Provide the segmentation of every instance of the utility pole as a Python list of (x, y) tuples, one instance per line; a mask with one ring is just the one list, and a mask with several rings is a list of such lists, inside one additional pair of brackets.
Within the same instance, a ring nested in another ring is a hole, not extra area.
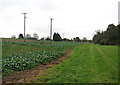
[(55, 20), (51, 18), (50, 19), (50, 39), (52, 39), (52, 20)]
[(63, 34), (63, 40), (64, 38), (64, 32)]
[(25, 41), (25, 33), (26, 21), (26, 17), (27, 19), (26, 14), (28, 13), (21, 13), (24, 14), (24, 43)]
[(120, 23), (120, 0), (118, 3), (118, 26)]

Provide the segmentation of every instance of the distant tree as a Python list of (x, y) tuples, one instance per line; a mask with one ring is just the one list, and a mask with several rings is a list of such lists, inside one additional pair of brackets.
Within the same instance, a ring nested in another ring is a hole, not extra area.
[(14, 35), (12, 35), (11, 38), (14, 39), (17, 37)]
[(45, 39), (47, 40), (51, 40), (49, 36)]
[(92, 43), (92, 40), (87, 40), (87, 42)]
[(45, 38), (43, 37), (39, 40), (45, 40)]
[(31, 36), (32, 35), (28, 34), (27, 33), (26, 38), (30, 39), (28, 38), (31, 38)]
[(117, 30), (119, 30), (119, 26), (120, 25), (116, 26), (113, 24), (109, 24), (106, 30), (106, 31), (101, 32), (97, 32), (93, 37), (93, 41), (95, 44), (108, 45), (113, 45), (118, 44), (118, 40), (119, 42), (118, 38), (119, 40), (118, 35), (120, 32)]
[(67, 38), (63, 38), (62, 41), (69, 41), (71, 40)]
[(96, 34), (100, 34), (102, 31), (99, 29), (95, 31)]
[(77, 38), (73, 38), (73, 41), (78, 42), (80, 42), (81, 41), (79, 37), (75, 37)]
[(96, 44), (100, 43), (101, 39), (103, 39), (103, 32), (99, 30), (97, 30), (96, 33), (93, 38), (93, 42)]
[(17, 38), (23, 39), (23, 37), (24, 39), (23, 34), (19, 34), (19, 37)]
[(85, 42), (87, 42), (87, 38), (85, 37), (83, 37), (82, 41)]
[(61, 41), (62, 40), (60, 35), (58, 34), (60, 33), (54, 33), (53, 38), (54, 41)]
[(109, 45), (113, 45), (117, 44), (117, 28), (115, 27), (112, 28), (111, 26), (111, 29), (107, 31), (106, 37), (107, 36), (106, 38), (108, 42)]
[(113, 24), (109, 24), (107, 29), (108, 30), (106, 31), (111, 30), (115, 28), (115, 25)]
[(73, 42), (73, 39), (70, 39), (71, 42)]
[(33, 34), (33, 38), (34, 38), (38, 39), (39, 37), (37, 33), (35, 33)]

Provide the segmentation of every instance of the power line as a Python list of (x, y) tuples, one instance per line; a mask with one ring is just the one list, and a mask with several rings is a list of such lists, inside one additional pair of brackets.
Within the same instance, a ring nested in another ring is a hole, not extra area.
[(26, 22), (26, 17), (27, 19), (26, 14), (28, 13), (21, 13), (24, 14), (24, 43), (25, 41), (25, 34)]

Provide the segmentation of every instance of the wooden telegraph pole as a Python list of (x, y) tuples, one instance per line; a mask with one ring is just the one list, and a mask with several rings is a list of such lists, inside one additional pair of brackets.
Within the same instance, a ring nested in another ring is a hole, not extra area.
[(50, 19), (50, 39), (52, 39), (52, 20), (55, 20), (51, 18)]
[(24, 43), (25, 41), (25, 34), (26, 22), (26, 17), (27, 19), (26, 14), (28, 13), (21, 13), (24, 14)]

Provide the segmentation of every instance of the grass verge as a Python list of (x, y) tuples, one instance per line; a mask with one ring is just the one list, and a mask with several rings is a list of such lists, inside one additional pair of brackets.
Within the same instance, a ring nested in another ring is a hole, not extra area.
[[(118, 69), (117, 71), (118, 63), (118, 50), (117, 52), (118, 47), (116, 46), (105, 46), (89, 44), (85, 44), (87, 45), (81, 45), (74, 49), (71, 53), (69, 58), (63, 61), (65, 63), (61, 63), (52, 68), (49, 69), (42, 73), (34, 80), (32, 79), (29, 81), (27, 82), (42, 83), (118, 83)], [(113, 65), (113, 69), (112, 67)]]

